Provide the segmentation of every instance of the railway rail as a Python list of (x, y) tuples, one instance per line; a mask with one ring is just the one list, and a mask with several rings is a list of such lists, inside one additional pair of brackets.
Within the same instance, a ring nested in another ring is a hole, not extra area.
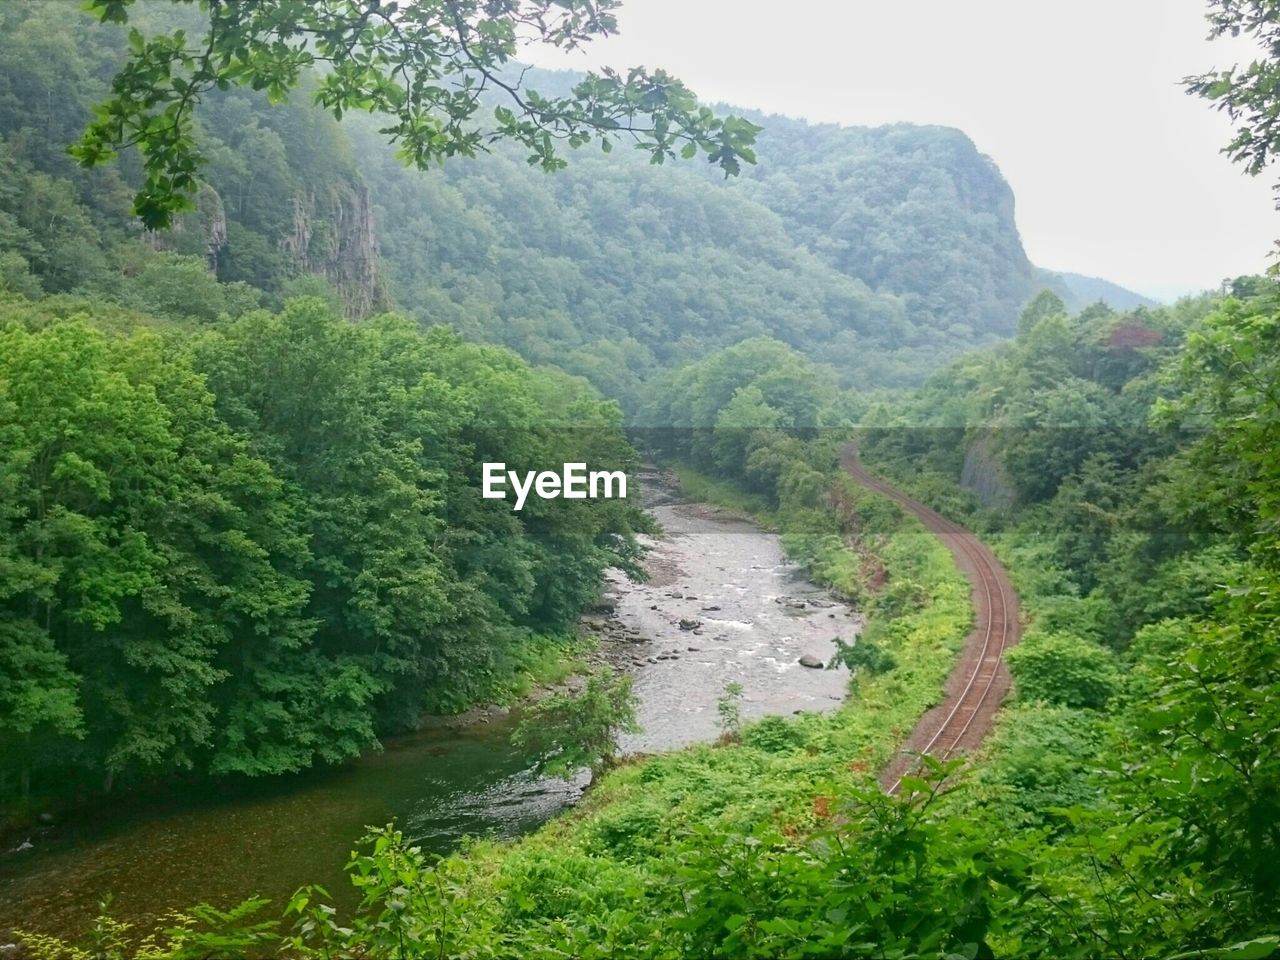
[(970, 583), (975, 620), (958, 663), (948, 679), (943, 702), (924, 714), (900, 751), (881, 774), (881, 785), (891, 794), (899, 791), (903, 778), (913, 771), (925, 753), (944, 760), (978, 746), (991, 728), (1000, 705), (1012, 682), (1002, 654), (1020, 639), (1018, 600), (1007, 574), (990, 549), (973, 534), (931, 508), (912, 499), (865, 469), (852, 448), (845, 452), (842, 464), (847, 473), (862, 485), (887, 497), (918, 518), (947, 547)]

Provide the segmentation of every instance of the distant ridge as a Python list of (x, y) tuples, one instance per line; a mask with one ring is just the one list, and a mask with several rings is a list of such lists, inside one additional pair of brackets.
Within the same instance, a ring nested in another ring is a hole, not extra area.
[(1105, 279), (1066, 272), (1052, 271), (1041, 268), (1046, 284), (1062, 297), (1067, 307), (1074, 311), (1101, 301), (1114, 310), (1122, 312), (1144, 306), (1149, 307), (1159, 306), (1161, 302), (1135, 292)]

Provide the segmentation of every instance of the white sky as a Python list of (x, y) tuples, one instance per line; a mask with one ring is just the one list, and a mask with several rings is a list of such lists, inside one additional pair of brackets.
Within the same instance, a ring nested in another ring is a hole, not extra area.
[(1101, 276), (1160, 299), (1215, 286), (1226, 277), (1263, 269), (1280, 225), (1270, 194), (1271, 174), (1250, 179), (1218, 152), (1229, 137), (1228, 121), (1179, 87), (1182, 76), (1251, 58), (1251, 48), (1240, 41), (1207, 41), (1206, 0), (789, 0), (626, 0), (619, 14), (620, 34), (577, 54), (541, 53), (531, 58), (539, 66), (584, 69), (599, 65), (665, 67), (704, 98), (814, 120), (856, 125), (904, 121), (958, 126), (995, 160), (1015, 192), (1018, 224), (1028, 255), (1039, 266)]

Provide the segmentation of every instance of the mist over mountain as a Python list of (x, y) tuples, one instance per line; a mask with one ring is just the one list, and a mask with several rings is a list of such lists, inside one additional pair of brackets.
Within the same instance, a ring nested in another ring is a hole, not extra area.
[[(208, 318), (313, 289), (318, 276), (355, 319), (393, 306), (427, 325), (450, 324), (471, 339), (507, 344), (534, 362), (561, 366), (625, 401), (656, 371), (758, 335), (774, 337), (833, 369), (844, 386), (912, 385), (964, 350), (1012, 334), (1020, 306), (1047, 283), (1071, 304), (1103, 299), (1119, 308), (1142, 299), (1102, 281), (1046, 275), (1029, 263), (1016, 230), (1013, 194), (994, 163), (957, 129), (903, 125), (853, 129), (749, 113), (764, 129), (758, 144), (759, 164), (728, 180), (703, 163), (672, 163), (654, 168), (640, 152), (576, 150), (567, 171), (547, 177), (511, 146), (428, 173), (404, 167), (378, 133), (379, 118), (358, 115), (338, 124), (300, 93), (288, 104), (269, 108), (263, 95), (240, 91), (212, 96), (201, 114), (202, 148), (208, 159), (197, 207), (168, 234), (143, 234), (128, 212), (129, 196), (141, 177), (136, 157), (102, 170), (82, 171), (65, 154), (123, 55), (123, 33), (77, 29), (77, 18), (59, 18), (54, 4), (4, 8), (0, 24), (16, 41), (0, 48), (0, 284), (22, 292), (99, 292), (157, 314)], [(525, 82), (553, 94), (570, 88), (577, 74), (530, 70)], [(184, 11), (155, 7), (141, 12), (155, 27), (180, 22)]]
[(1070, 309), (1079, 309), (1101, 301), (1114, 310), (1121, 311), (1131, 310), (1140, 307), (1153, 307), (1159, 305), (1159, 301), (1135, 292), (1105, 279), (1066, 272), (1044, 270), (1046, 285), (1056, 290)]

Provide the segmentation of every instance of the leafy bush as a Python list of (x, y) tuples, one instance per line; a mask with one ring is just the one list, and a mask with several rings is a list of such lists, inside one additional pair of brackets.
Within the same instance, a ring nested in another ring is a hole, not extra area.
[(1120, 677), (1115, 655), (1106, 649), (1069, 634), (1032, 631), (1006, 657), (1016, 682), (1020, 698), (1030, 701), (1039, 700), (1068, 707), (1100, 709), (1105, 706), (1117, 689)]
[(556, 775), (568, 775), (585, 767), (597, 773), (611, 764), (617, 751), (619, 734), (639, 732), (636, 716), (637, 698), (633, 690), (633, 677), (629, 674), (615, 674), (607, 668), (601, 668), (590, 675), (579, 693), (555, 693), (528, 709), (512, 737), (513, 745), (539, 753), (541, 770)]
[(768, 716), (747, 727), (741, 734), (741, 740), (744, 745), (770, 753), (782, 753), (793, 750), (804, 745), (808, 738), (798, 725), (780, 716)]
[(837, 652), (828, 668), (837, 663), (843, 664), (856, 673), (863, 671), (872, 676), (892, 671), (897, 665), (895, 658), (885, 649), (870, 639), (860, 639), (850, 644), (836, 638)]
[(662, 835), (668, 818), (668, 810), (655, 800), (607, 809), (593, 821), (591, 829), (606, 854), (628, 859), (641, 853), (650, 851)]
[(725, 738), (737, 738), (740, 732), (742, 721), (741, 703), (743, 695), (743, 685), (737, 681), (726, 682), (722, 695), (717, 701), (717, 724)]
[(982, 765), (974, 772), (975, 794), (997, 808), (999, 821), (1036, 827), (1067, 822), (1060, 812), (1063, 808), (1097, 805), (1102, 792), (1091, 771), (1104, 737), (1093, 713), (1045, 703), (1020, 703), (1007, 706)]

